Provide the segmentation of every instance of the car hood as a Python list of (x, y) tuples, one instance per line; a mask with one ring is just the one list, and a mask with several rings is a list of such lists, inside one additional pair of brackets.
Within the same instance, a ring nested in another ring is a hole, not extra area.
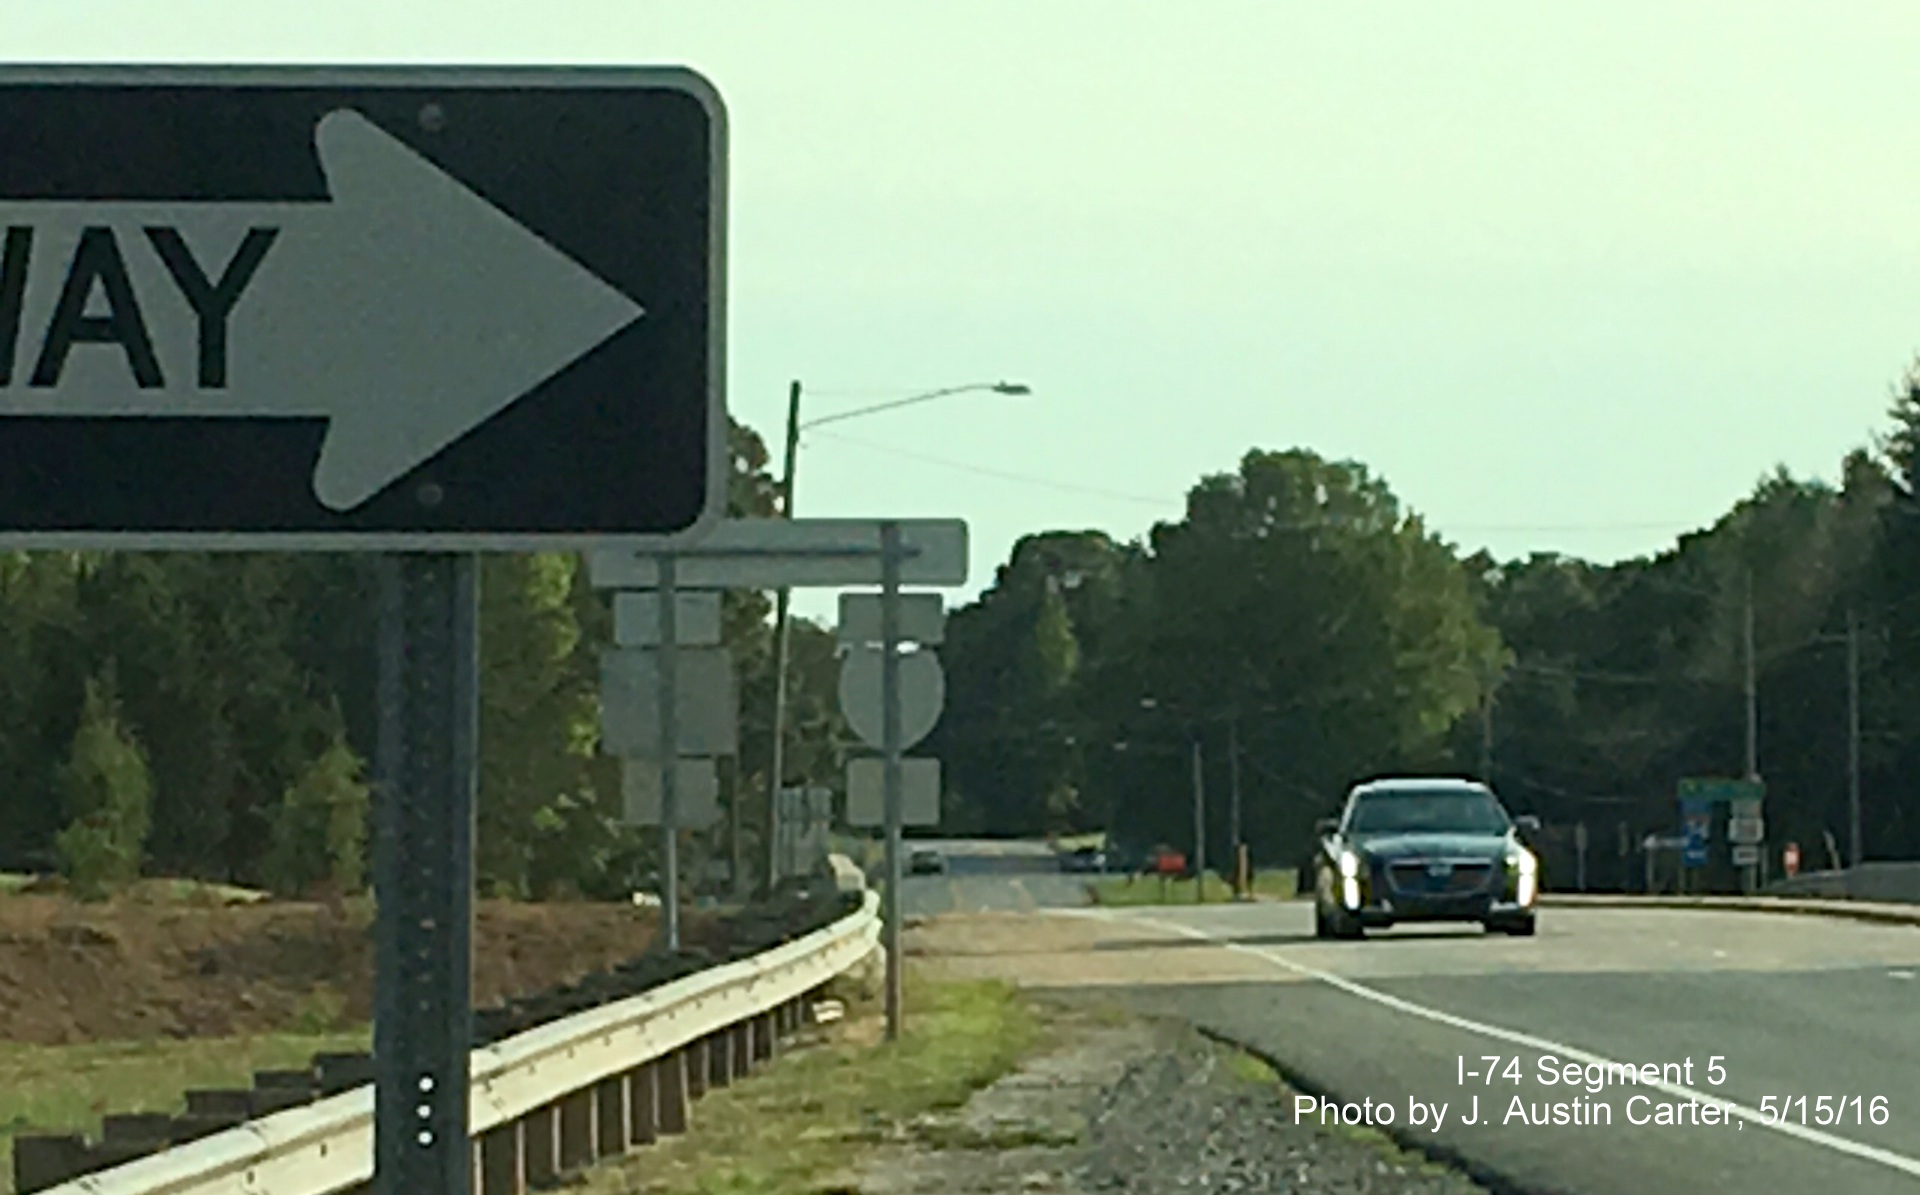
[(1510, 840), (1506, 834), (1410, 833), (1357, 836), (1349, 841), (1351, 847), (1371, 857), (1385, 861), (1436, 858), (1483, 858), (1496, 860), (1505, 857)]

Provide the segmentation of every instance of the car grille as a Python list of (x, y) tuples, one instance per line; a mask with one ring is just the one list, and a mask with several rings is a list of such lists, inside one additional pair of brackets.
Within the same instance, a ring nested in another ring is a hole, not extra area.
[[(1386, 869), (1391, 888), (1397, 893), (1408, 895), (1451, 895), (1477, 893), (1486, 889), (1493, 875), (1493, 865), (1485, 860), (1466, 861), (1421, 860), (1391, 863)], [(1441, 875), (1431, 874), (1435, 865), (1444, 866), (1448, 869)]]

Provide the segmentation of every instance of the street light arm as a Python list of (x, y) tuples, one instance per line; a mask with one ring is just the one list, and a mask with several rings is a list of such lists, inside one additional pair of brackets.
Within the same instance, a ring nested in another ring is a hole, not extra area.
[(875, 413), (927, 402), (957, 394), (984, 391), (1013, 395), (1030, 393), (1028, 386), (1013, 383), (997, 382), (993, 383), (977, 383), (947, 388), (836, 413), (807, 421), (798, 425), (798, 430), (804, 431), (823, 425)]

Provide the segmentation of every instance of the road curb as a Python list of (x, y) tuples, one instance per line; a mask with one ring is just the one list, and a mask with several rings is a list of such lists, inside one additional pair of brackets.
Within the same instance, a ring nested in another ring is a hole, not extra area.
[(1652, 908), (1731, 911), (1821, 916), (1888, 924), (1920, 926), (1920, 905), (1904, 906), (1850, 901), (1842, 899), (1827, 900), (1757, 897), (1715, 897), (1543, 894), (1537, 903), (1544, 908)]

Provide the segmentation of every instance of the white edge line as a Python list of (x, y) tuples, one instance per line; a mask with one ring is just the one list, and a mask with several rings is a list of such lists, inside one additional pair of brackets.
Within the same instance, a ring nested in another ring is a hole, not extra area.
[[(1116, 916), (1111, 910), (1095, 909), (1058, 910), (1097, 917), (1116, 923), (1145, 924), (1181, 937), (1211, 942), (1223, 948), (1252, 956), (1301, 977), (1321, 982), (1347, 993), (1409, 1015), (1479, 1035), (1591, 1065), (1619, 1066), (1623, 1064), (1570, 1046), (1442, 1012), (1370, 988), (1340, 976), (1301, 964), (1261, 948), (1221, 940), (1192, 927), (1143, 916)], [(1920, 1160), (1782, 1119), (1777, 1122), (1755, 1108), (1680, 1085), (1657, 1081), (1638, 1084), (1672, 1096), (1714, 1105), (1768, 1129), (1863, 1160), (1875, 1162), (1904, 1174), (1920, 1177)]]

